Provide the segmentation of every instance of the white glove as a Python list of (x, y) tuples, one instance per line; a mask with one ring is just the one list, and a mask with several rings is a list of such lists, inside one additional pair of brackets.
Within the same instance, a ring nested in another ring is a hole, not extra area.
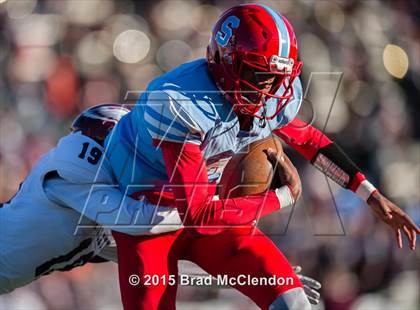
[(302, 283), (304, 288), (305, 293), (308, 299), (311, 304), (316, 305), (319, 303), (320, 299), (320, 294), (318, 291), (321, 287), (321, 283), (309, 277), (305, 276), (301, 274), (300, 273), (302, 269), (300, 266), (293, 266), (292, 268)]

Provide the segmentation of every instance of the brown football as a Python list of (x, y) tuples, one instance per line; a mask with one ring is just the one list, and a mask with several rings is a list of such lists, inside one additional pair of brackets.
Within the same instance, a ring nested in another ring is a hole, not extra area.
[(219, 185), (219, 197), (222, 199), (227, 198), (231, 198), (260, 193), (265, 191), (270, 188), (278, 187), (280, 181), (277, 173), (274, 173), (273, 166), (268, 158), (267, 149), (271, 148), (281, 154), (283, 150), (281, 143), (277, 138), (269, 137), (264, 139), (254, 142), (246, 146), (231, 158), (227, 164), (222, 175)]

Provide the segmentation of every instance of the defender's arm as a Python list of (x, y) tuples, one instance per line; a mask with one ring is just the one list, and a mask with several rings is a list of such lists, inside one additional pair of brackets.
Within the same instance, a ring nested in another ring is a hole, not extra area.
[[(132, 235), (157, 234), (176, 230), (182, 227), (182, 224), (176, 209), (167, 207), (158, 207), (150, 203), (146, 199), (136, 200), (126, 196), (117, 188), (106, 184), (78, 184), (70, 182), (60, 177), (57, 173), (48, 175), (44, 182), (44, 189), (47, 196), (53, 202), (63, 206), (72, 208), (98, 224), (107, 227), (112, 227), (113, 230)], [(127, 223), (130, 225), (118, 225), (118, 223)], [(133, 224), (134, 217), (136, 219)]]

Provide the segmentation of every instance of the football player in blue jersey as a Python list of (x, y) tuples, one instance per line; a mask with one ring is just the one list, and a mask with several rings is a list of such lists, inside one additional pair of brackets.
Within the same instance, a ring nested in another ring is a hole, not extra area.
[[(108, 133), (129, 110), (118, 104), (103, 104), (88, 109), (77, 116), (71, 127), (73, 133), (60, 139), (58, 145), (41, 158), (23, 182), (17, 194), (8, 202), (0, 205), (0, 249), (0, 295), (10, 292), (54, 271), (66, 271), (89, 262), (117, 261), (117, 251), (109, 229), (135, 235), (145, 235), (158, 234), (178, 229), (183, 225), (175, 208), (157, 207), (143, 199), (139, 201), (124, 196), (114, 185), (115, 181), (106, 160), (103, 156), (103, 142)], [(320, 294), (315, 290), (320, 287), (316, 281), (303, 275), (299, 275), (312, 302), (317, 302)]]
[[(399, 247), (402, 247), (401, 234), (405, 233), (413, 250), (419, 229), (405, 213), (382, 195), (365, 177), (336, 144), (314, 127), (297, 118), (302, 99), (302, 88), (299, 76), (302, 64), (298, 59), (298, 48), (292, 27), (285, 17), (265, 5), (243, 4), (225, 11), (215, 24), (207, 50), (207, 58), (184, 64), (152, 81), (131, 112), (125, 115), (106, 140), (107, 155), (119, 184), (131, 194), (142, 193), (164, 205), (175, 204), (186, 227), (160, 235), (131, 237), (119, 232), (114, 233), (118, 248), (120, 283), (122, 298), (125, 309), (175, 309), (176, 285), (170, 285), (168, 279), (177, 273), (177, 260), (186, 259), (194, 262), (214, 276), (221, 275), (236, 278), (242, 275), (261, 278), (267, 277), (290, 278), (293, 282), (283, 285), (232, 285), (264, 309), (308, 309), (310, 306), (299, 281), (287, 260), (269, 238), (255, 227), (252, 236), (247, 234), (257, 215), (261, 216), (291, 205), (299, 198), (300, 184), (298, 175), (290, 174), (290, 183), (264, 193), (236, 198), (214, 199), (216, 184), (228, 158), (246, 145), (274, 134), (278, 136), (341, 186), (353, 191), (365, 200), (375, 214), (394, 230)], [(128, 279), (131, 274), (141, 275), (142, 282), (137, 286), (130, 285)], [(147, 285), (143, 280), (149, 276), (155, 276), (160, 279), (156, 285)], [(270, 157), (276, 160), (276, 152), (270, 151)]]

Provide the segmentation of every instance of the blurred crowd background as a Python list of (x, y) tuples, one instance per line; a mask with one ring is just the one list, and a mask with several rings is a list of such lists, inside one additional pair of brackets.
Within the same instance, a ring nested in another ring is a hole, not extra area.
[[(14, 193), (36, 160), (68, 132), (72, 118), (87, 107), (106, 102), (123, 102), (127, 90), (143, 91), (150, 80), (182, 63), (204, 56), (212, 25), (223, 10), (241, 1), (169, 0), (159, 1), (103, 0), (0, 0), (0, 201), (7, 201)], [(302, 80), (307, 93), (303, 112), (315, 114), (315, 124), (323, 129), (341, 145), (367, 176), (420, 224), (420, 4), (416, 1), (254, 1), (269, 5), (286, 16), (294, 27), (300, 48), (300, 56), (304, 63)], [(376, 220), (363, 202), (351, 193), (330, 182), (291, 150), (287, 151), (298, 168), (303, 181), (304, 193), (299, 205), (294, 209), (267, 217), (261, 225), (292, 263), (302, 265), (305, 273), (318, 279), (323, 285), (323, 302), (317, 309), (420, 309), (419, 250), (398, 249), (391, 231)], [(116, 266), (110, 263), (78, 268), (72, 272), (56, 273), (0, 298), (0, 309), (121, 309)], [(251, 302), (233, 290), (205, 288), (181, 287), (178, 296), (179, 309), (253, 309)], [(337, 95), (333, 90), (339, 85)]]

